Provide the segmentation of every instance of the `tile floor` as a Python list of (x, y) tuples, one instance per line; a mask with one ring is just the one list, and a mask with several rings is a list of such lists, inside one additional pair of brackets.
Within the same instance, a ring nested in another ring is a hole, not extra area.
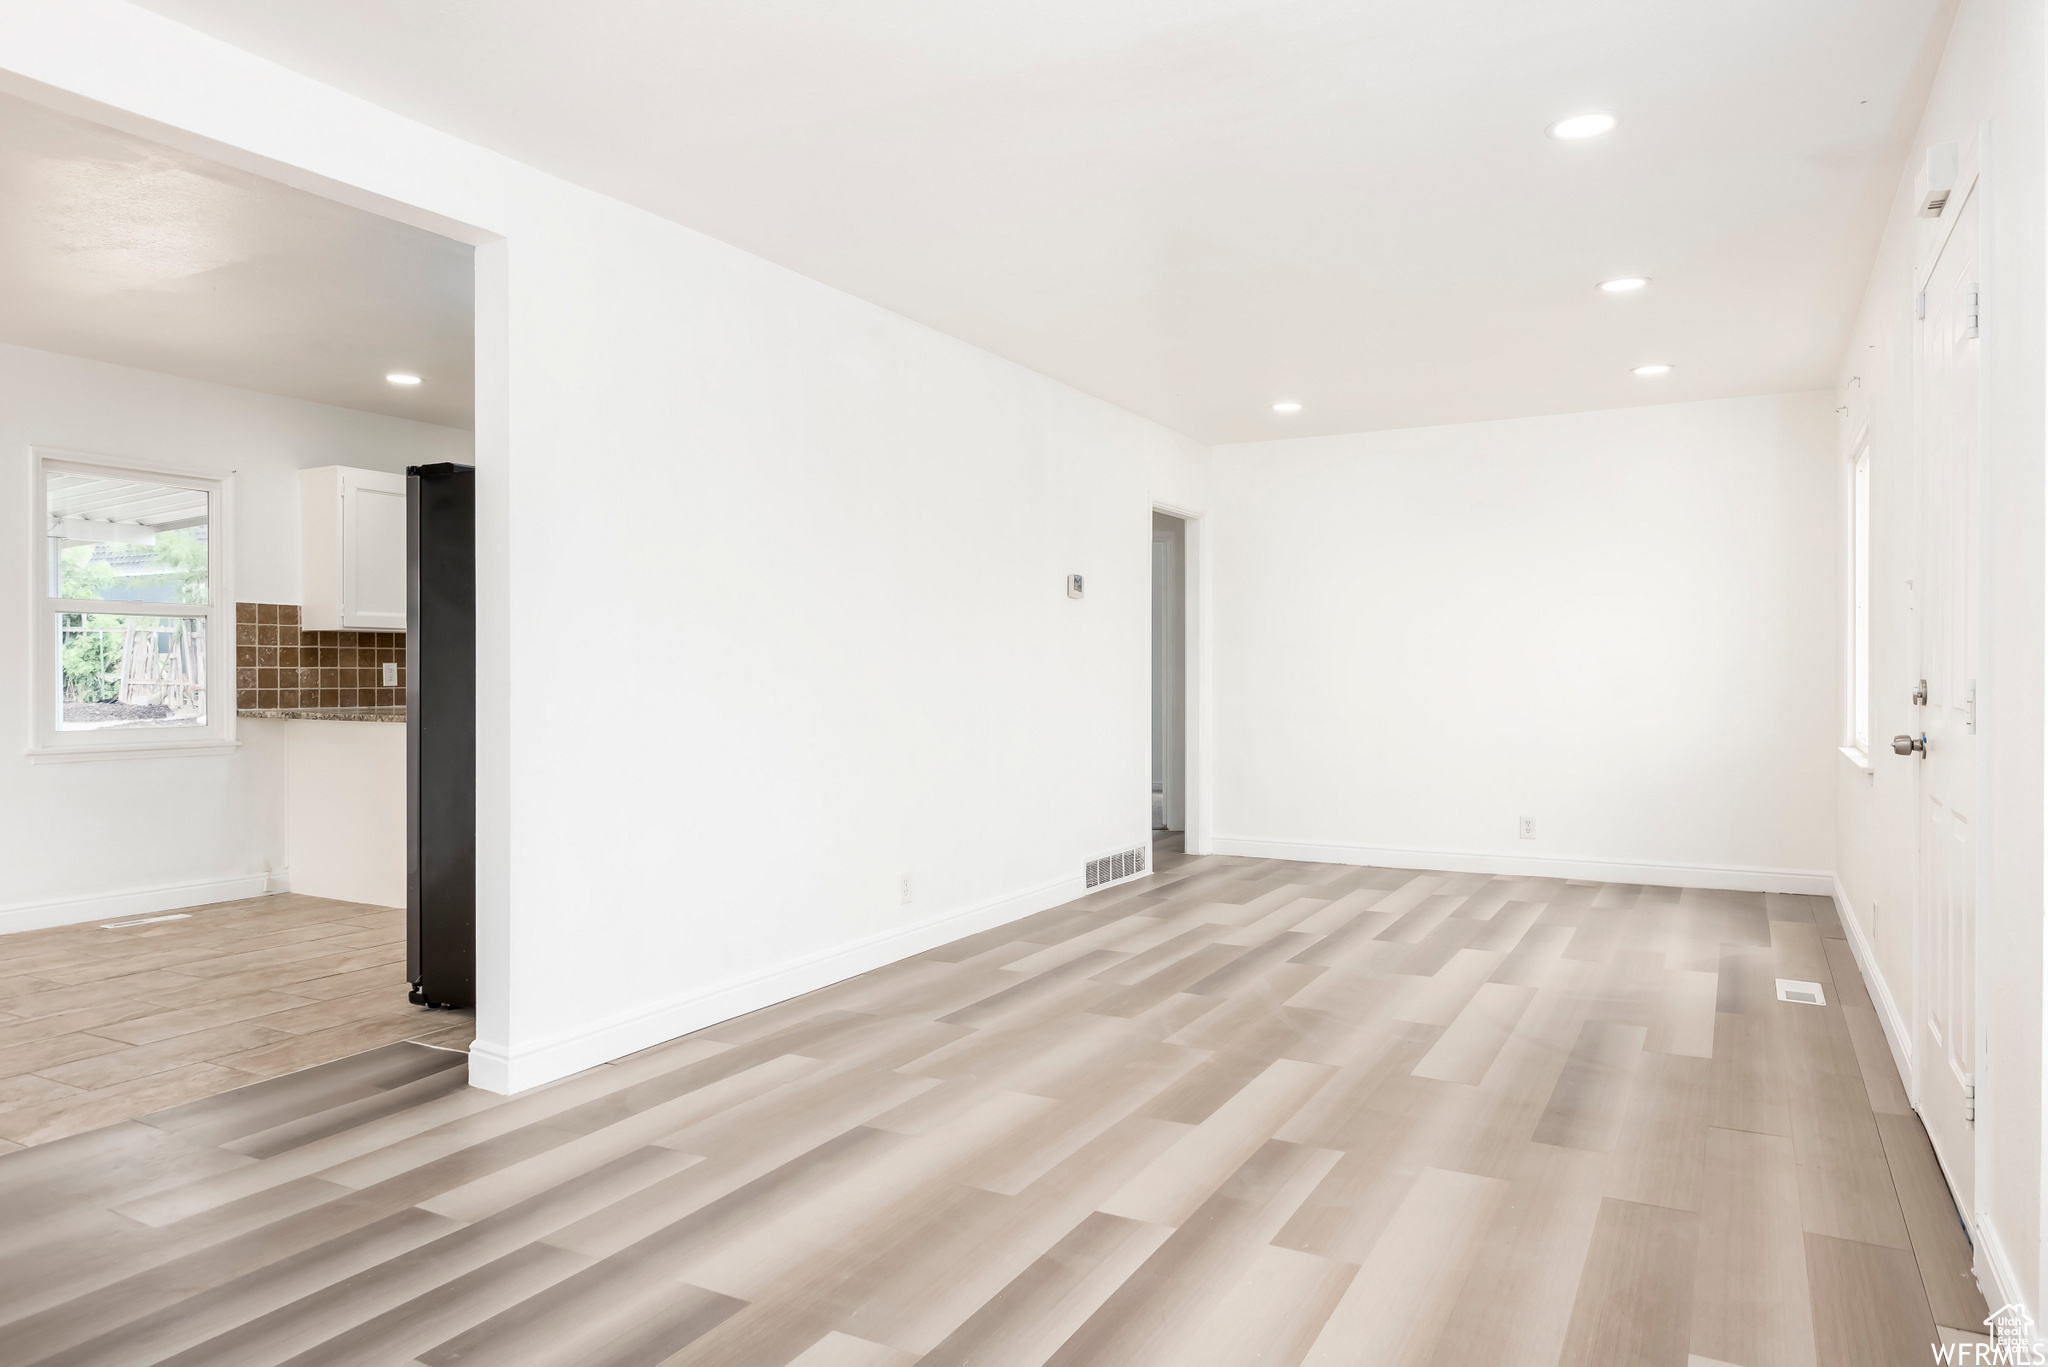
[(177, 919), (121, 918), (143, 924), (87, 924), (0, 936), (0, 1150), (41, 1143), (406, 1038), (465, 1048), (474, 1029), (470, 1013), (427, 1012), (406, 1002), (404, 911), (283, 893), (189, 910)]

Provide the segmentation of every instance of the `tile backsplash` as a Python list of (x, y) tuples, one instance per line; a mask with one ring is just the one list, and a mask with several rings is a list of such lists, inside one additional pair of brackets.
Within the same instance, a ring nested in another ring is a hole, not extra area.
[[(390, 707), (404, 705), (406, 675), (405, 634), (398, 632), (301, 630), (298, 605), (236, 603), (236, 676), (238, 709)], [(398, 666), (398, 685), (393, 689), (382, 686), (381, 667), (388, 662)]]

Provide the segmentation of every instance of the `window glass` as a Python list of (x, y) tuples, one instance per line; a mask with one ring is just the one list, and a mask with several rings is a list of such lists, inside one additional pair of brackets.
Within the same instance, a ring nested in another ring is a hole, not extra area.
[(56, 620), (60, 675), (58, 730), (139, 729), (206, 725), (207, 619), (202, 616), (164, 617), (149, 615), (59, 613)]
[(208, 601), (209, 538), (209, 496), (206, 490), (54, 469), (45, 470), (50, 596), (58, 599), (172, 605), (205, 605)]

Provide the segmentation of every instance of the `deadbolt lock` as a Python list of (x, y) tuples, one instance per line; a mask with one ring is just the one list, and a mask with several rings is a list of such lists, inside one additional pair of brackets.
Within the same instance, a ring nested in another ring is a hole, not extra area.
[(1926, 736), (1916, 737), (1902, 734), (1894, 737), (1892, 743), (1895, 753), (1902, 756), (1918, 752), (1924, 754), (1926, 750)]
[(1918, 686), (1911, 696), (1911, 703), (1915, 706), (1925, 706), (1928, 701), (1928, 689), (1926, 679), (1919, 680)]

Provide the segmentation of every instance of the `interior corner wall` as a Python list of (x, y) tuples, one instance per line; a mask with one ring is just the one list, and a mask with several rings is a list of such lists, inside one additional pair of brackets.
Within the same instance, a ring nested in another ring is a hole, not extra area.
[[(509, 242), (511, 299), (531, 310), (511, 333), (510, 628), (519, 642), (547, 641), (549, 664), (522, 670), (512, 700), (512, 976), (518, 1020), (505, 1085), (542, 1081), (1081, 895), (1085, 860), (1149, 842), (1149, 637), (1152, 503), (1201, 503), (1206, 448), (986, 353), (641, 214), (607, 209), (560, 241)], [(1078, 572), (1086, 597), (1069, 599), (1064, 580)]]
[[(496, 1091), (520, 1090), (1079, 894), (1083, 861), (1148, 840), (1149, 513), (1155, 502), (1199, 514), (1208, 507), (1208, 448), (1044, 377), (673, 224), (390, 113), (118, 0), (18, 0), (0, 31), (0, 85), (478, 243), (479, 667), (479, 1006), (471, 1079)], [(1086, 575), (1085, 599), (1065, 596), (1066, 574)]]
[[(233, 595), (244, 601), (298, 602), (298, 470), (328, 463), (397, 470), (410, 463), (467, 458), (472, 440), (467, 432), (14, 346), (0, 345), (0, 639), (1, 718), (17, 744), (0, 754), (0, 932), (168, 910), (261, 893), (284, 876), (292, 858), (285, 821), (286, 759), (279, 722), (242, 727), (232, 754), (30, 764), (31, 680), (26, 664), (31, 618), (34, 508), (29, 449), (36, 446), (234, 476)], [(230, 649), (214, 697), (231, 704), (234, 682)]]
[[(1836, 524), (1847, 526), (1847, 460), (1866, 434), (1872, 456), (1872, 771), (1836, 766), (1837, 841), (1843, 898), (1877, 996), (1893, 1003), (1888, 1026), (1910, 1093), (1920, 1095), (1910, 1039), (1898, 1039), (1921, 1000), (1916, 903), (1917, 787), (1913, 761), (1892, 755), (1885, 739), (1921, 729), (1910, 696), (1918, 677), (1908, 593), (1920, 503), (1914, 486), (1916, 274), (1942, 221), (1917, 215), (1915, 174), (1933, 143), (1981, 144), (1980, 528), (1977, 961), (1978, 995), (1975, 1234), (1981, 1282), (1993, 1305), (2013, 1300), (2039, 1321), (2044, 1315), (2043, 1132), (2043, 936), (2044, 640), (2047, 636), (2048, 484), (2044, 484), (2044, 367), (2048, 367), (2048, 192), (2044, 192), (2044, 42), (2043, 7), (2028, 0), (1966, 0), (1959, 10), (1889, 208), (1885, 234), (1837, 376)], [(1839, 598), (1836, 640), (1847, 637), (1847, 590)]]
[(1833, 862), (1834, 664), (1833, 419), (1826, 394), (1805, 393), (1219, 447), (1215, 487), (1217, 762), (1216, 850), (1224, 852), (1673, 884), (1822, 892)]

